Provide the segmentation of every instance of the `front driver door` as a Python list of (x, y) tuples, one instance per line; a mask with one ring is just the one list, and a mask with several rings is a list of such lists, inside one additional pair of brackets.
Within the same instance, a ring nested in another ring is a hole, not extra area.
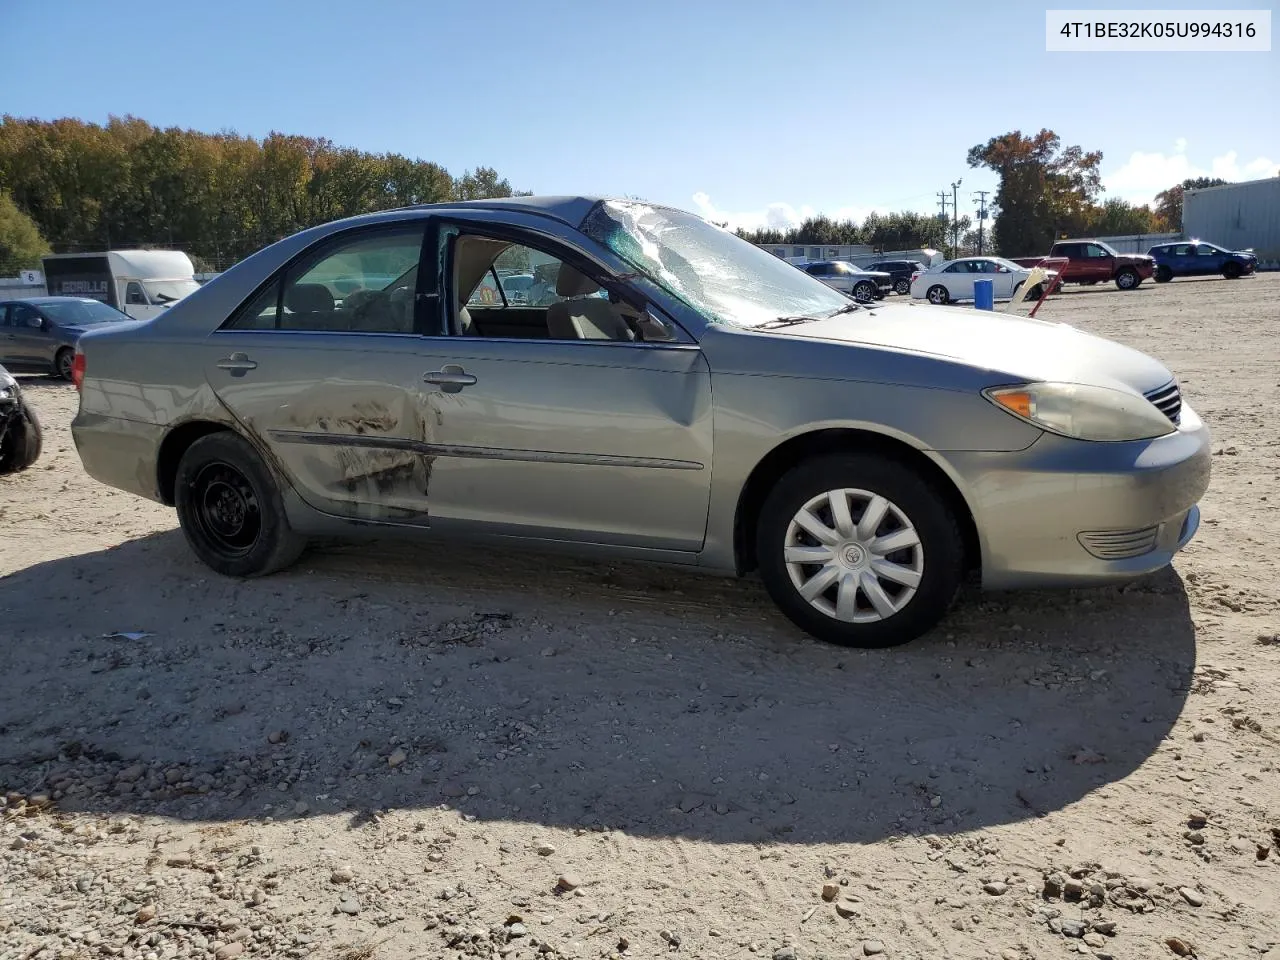
[[(680, 340), (657, 342), (604, 339), (554, 339), (546, 325), (549, 308), (544, 303), (536, 335), (496, 337), (453, 335), (424, 339), (409, 375), (419, 383), (431, 465), (428, 500), (432, 528), (689, 552), (700, 550), (705, 536), (711, 472), (712, 416), (710, 369), (697, 344), (672, 325)], [(441, 280), (446, 329), (458, 330), (459, 304), (467, 304), (484, 257), (494, 258), (493, 238), (448, 227), (441, 230), (445, 254)], [(561, 260), (573, 251), (515, 235), (498, 260), (560, 274)], [(561, 280), (552, 300), (597, 301), (588, 312), (615, 310), (599, 288), (568, 291)], [(482, 314), (510, 309), (502, 304), (467, 305), (475, 330), (514, 329)], [(520, 307), (523, 323), (530, 323), (529, 308)]]
[(1222, 272), (1225, 257), (1224, 252), (1209, 244), (1201, 243), (1195, 249), (1196, 273), (1202, 275), (1216, 274)]

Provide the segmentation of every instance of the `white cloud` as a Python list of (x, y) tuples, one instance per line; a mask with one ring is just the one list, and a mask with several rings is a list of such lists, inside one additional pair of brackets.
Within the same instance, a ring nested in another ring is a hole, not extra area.
[(869, 208), (849, 206), (820, 211), (809, 205), (796, 206), (785, 202), (773, 202), (760, 209), (736, 212), (723, 210), (716, 207), (707, 193), (700, 191), (693, 195), (692, 199), (699, 215), (712, 222), (727, 223), (731, 230), (741, 228), (749, 230), (768, 228), (784, 230), (798, 225), (805, 219), (823, 213), (835, 220), (852, 219), (859, 222), (871, 212)]
[(1175, 140), (1172, 153), (1154, 152), (1133, 152), (1125, 163), (1112, 173), (1103, 175), (1103, 183), (1108, 195), (1119, 197), (1137, 204), (1150, 203), (1159, 192), (1190, 178), (1205, 176), (1217, 177), (1230, 181), (1256, 179), (1272, 175), (1278, 165), (1267, 157), (1258, 157), (1242, 165), (1235, 150), (1211, 159), (1207, 167), (1194, 162), (1187, 153), (1188, 140), (1180, 137)]

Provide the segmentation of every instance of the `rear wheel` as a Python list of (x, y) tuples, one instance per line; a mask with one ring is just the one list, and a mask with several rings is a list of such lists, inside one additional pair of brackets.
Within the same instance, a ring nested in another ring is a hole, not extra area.
[(868, 302), (876, 297), (876, 285), (868, 281), (860, 281), (853, 287), (853, 295), (855, 299), (861, 302)]
[(910, 291), (910, 283), (907, 279), (903, 278), (897, 280), (894, 285), (894, 291), (900, 295), (907, 295)]
[(909, 642), (939, 623), (956, 595), (963, 572), (963, 545), (959, 528), (943, 497), (911, 468), (895, 460), (874, 454), (829, 455), (802, 463), (782, 477), (766, 499), (757, 526), (757, 554), (762, 580), (778, 607), (795, 624), (822, 641), (857, 647), (884, 647)]
[(1231, 280), (1238, 279), (1242, 273), (1242, 268), (1238, 263), (1232, 262), (1227, 262), (1223, 268), (1223, 275), (1225, 279)]
[(55, 358), (54, 369), (54, 374), (63, 380), (72, 381), (72, 372), (74, 361), (74, 351), (70, 348), (64, 348), (59, 350)]
[(929, 288), (927, 292), (927, 298), (930, 303), (937, 305), (946, 305), (949, 301), (949, 294), (946, 287), (939, 284)]
[(1140, 282), (1140, 278), (1136, 271), (1131, 268), (1123, 268), (1115, 275), (1115, 283), (1118, 289), (1123, 290), (1131, 290), (1136, 288)]
[(269, 470), (250, 443), (232, 432), (220, 432), (197, 439), (184, 453), (177, 468), (175, 498), (181, 527), (192, 549), (202, 561), (219, 573), (240, 578), (269, 574), (294, 562), (305, 548), (305, 539), (294, 533), (288, 525), (279, 489)]
[(1156, 267), (1154, 274), (1154, 280), (1158, 283), (1165, 283), (1170, 282), (1173, 277), (1172, 271), (1170, 267), (1162, 264)]

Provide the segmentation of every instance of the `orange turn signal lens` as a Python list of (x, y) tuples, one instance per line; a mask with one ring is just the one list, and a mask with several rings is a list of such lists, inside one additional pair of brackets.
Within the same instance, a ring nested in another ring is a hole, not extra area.
[(1031, 419), (1034, 413), (1034, 403), (1031, 393), (1024, 391), (1004, 391), (990, 395), (993, 400), (1013, 413), (1024, 418)]

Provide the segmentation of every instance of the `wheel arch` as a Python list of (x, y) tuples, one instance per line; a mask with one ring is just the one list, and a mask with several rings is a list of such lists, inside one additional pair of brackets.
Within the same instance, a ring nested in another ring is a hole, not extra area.
[(189, 420), (174, 426), (162, 440), (157, 454), (156, 469), (157, 491), (162, 503), (168, 506), (175, 506), (175, 485), (178, 465), (183, 455), (197, 439), (219, 432), (238, 432), (226, 423), (212, 420)]
[(733, 536), (735, 565), (739, 576), (757, 567), (754, 533), (761, 509), (770, 489), (789, 470), (808, 459), (839, 452), (873, 452), (895, 460), (915, 470), (938, 490), (957, 519), (963, 538), (965, 572), (970, 573), (981, 568), (982, 548), (972, 510), (953, 477), (935, 459), (903, 439), (861, 428), (825, 428), (791, 437), (774, 447), (754, 467), (740, 491), (735, 511)]

